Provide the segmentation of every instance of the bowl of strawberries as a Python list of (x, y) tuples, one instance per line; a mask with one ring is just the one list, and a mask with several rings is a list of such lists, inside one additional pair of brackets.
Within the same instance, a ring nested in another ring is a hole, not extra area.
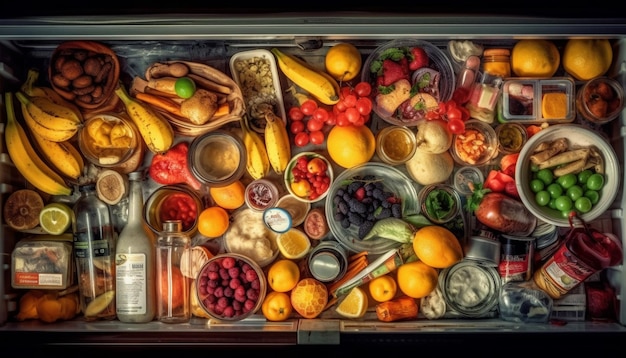
[(393, 125), (413, 126), (417, 124), (420, 119), (426, 118), (427, 112), (438, 109), (440, 102), (451, 100), (455, 85), (455, 76), (452, 64), (445, 52), (429, 42), (415, 39), (400, 39), (391, 41), (379, 47), (370, 54), (364, 64), (362, 72), (362, 81), (370, 83), (372, 87), (372, 99), (374, 112), (385, 121)]

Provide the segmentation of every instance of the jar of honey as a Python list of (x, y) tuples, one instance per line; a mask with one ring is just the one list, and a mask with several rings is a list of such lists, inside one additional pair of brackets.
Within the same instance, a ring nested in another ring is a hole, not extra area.
[(487, 72), (493, 75), (498, 76), (504, 78), (511, 76), (510, 57), (510, 49), (494, 48), (484, 50), (482, 62), (483, 66), (483, 72)]
[(391, 165), (399, 165), (404, 163), (414, 155), (417, 147), (415, 133), (407, 127), (403, 126), (389, 126), (381, 130), (376, 137), (376, 152), (379, 158), (384, 162)]

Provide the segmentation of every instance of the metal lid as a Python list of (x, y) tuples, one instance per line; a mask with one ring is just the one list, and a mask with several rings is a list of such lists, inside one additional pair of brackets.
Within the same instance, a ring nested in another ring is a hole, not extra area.
[(309, 268), (312, 275), (317, 279), (323, 282), (332, 281), (338, 276), (341, 271), (340, 262), (336, 256), (329, 252), (320, 252), (310, 258), (309, 263)]

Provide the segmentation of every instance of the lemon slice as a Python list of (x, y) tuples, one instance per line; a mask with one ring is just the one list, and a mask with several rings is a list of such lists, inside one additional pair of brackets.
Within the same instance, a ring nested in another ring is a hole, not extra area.
[(196, 245), (189, 248), (185, 249), (181, 255), (181, 262), (180, 266), (181, 272), (184, 276), (189, 278), (196, 279), (200, 270), (203, 266), (214, 255), (205, 247), (200, 245)]
[(336, 312), (342, 316), (348, 318), (360, 318), (364, 316), (367, 310), (369, 304), (367, 295), (365, 291), (359, 287), (354, 287), (336, 308)]
[(110, 290), (98, 296), (88, 304), (85, 310), (84, 315), (86, 317), (92, 317), (96, 316), (106, 309), (112, 302), (115, 297), (115, 290)]
[(103, 171), (98, 175), (96, 183), (96, 189), (98, 198), (110, 205), (115, 205), (126, 195), (128, 188), (127, 178), (123, 177), (120, 173), (114, 170), (108, 169)]
[(308, 252), (311, 247), (311, 243), (309, 237), (302, 231), (296, 228), (292, 228), (277, 236), (277, 244), (280, 252), (285, 258), (293, 260), (303, 258)]
[(68, 205), (61, 203), (49, 203), (43, 207), (39, 215), (39, 221), (42, 229), (49, 234), (58, 235), (65, 233), (72, 223), (73, 217), (73, 211)]

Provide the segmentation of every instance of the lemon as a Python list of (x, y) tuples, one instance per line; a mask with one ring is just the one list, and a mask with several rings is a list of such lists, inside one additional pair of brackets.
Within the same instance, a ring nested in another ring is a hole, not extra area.
[(56, 235), (62, 234), (71, 226), (73, 215), (73, 211), (68, 205), (61, 203), (49, 203), (43, 207), (39, 215), (39, 221), (42, 229), (49, 234)]
[(604, 75), (609, 69), (612, 63), (613, 57), (612, 48), (608, 39), (570, 39), (566, 44), (563, 51), (563, 68), (574, 77), (579, 80), (589, 80), (595, 77)]
[(369, 127), (365, 125), (360, 126), (348, 125), (346, 126), (333, 126), (328, 135), (326, 143), (328, 152), (332, 160), (338, 165), (347, 169), (367, 162), (375, 155), (376, 143), (375, 136)]
[(342, 316), (348, 318), (360, 318), (364, 316), (367, 310), (369, 304), (367, 295), (365, 291), (359, 287), (354, 287), (348, 294), (339, 304), (336, 309), (336, 312)]
[(115, 297), (115, 290), (110, 290), (98, 296), (88, 304), (85, 310), (84, 315), (86, 317), (92, 317), (96, 316), (107, 308), (112, 302)]
[(308, 237), (304, 232), (296, 228), (291, 228), (286, 232), (277, 236), (277, 244), (280, 252), (285, 258), (294, 260), (302, 258), (306, 255), (311, 247), (310, 239)]
[(361, 69), (362, 59), (360, 52), (354, 45), (347, 43), (340, 43), (335, 45), (329, 49), (325, 57), (325, 67), (327, 72), (334, 78), (339, 81), (349, 81), (355, 78)]
[(550, 41), (541, 39), (528, 39), (518, 41), (514, 46), (511, 52), (510, 60), (511, 64), (511, 68), (516, 75), (522, 77), (552, 77), (556, 72), (560, 64), (560, 54), (558, 49), (554, 43)]

